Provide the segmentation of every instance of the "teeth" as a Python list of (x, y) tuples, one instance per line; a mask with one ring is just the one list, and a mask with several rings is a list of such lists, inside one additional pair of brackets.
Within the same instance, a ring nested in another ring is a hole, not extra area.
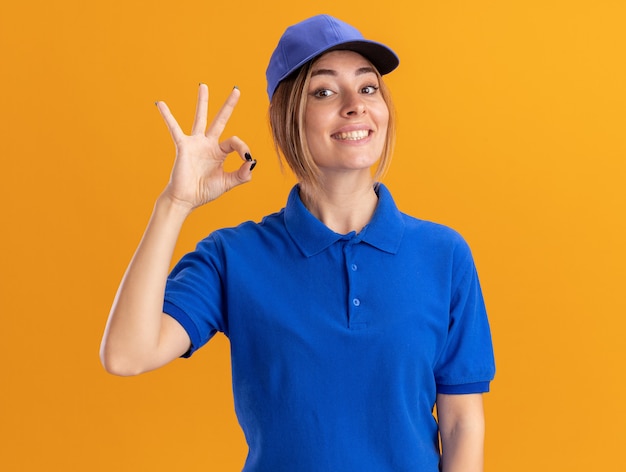
[(369, 134), (369, 130), (360, 130), (356, 131), (353, 131), (334, 134), (332, 138), (343, 140), (358, 140), (366, 138)]

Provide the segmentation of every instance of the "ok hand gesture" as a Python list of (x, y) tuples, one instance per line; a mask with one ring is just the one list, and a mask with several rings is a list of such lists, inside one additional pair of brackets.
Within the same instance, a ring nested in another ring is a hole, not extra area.
[[(207, 129), (208, 87), (204, 84), (200, 84), (193, 127), (190, 135), (185, 135), (164, 101), (156, 104), (170, 132), (176, 148), (176, 158), (170, 178), (164, 194), (173, 201), (188, 207), (190, 211), (217, 198), (230, 189), (251, 179), (251, 172), (257, 162), (250, 157), (248, 146), (235, 135), (220, 142), (221, 135), (239, 99), (240, 91), (235, 87)], [(227, 155), (236, 151), (244, 161), (237, 171), (225, 172), (223, 165)]]

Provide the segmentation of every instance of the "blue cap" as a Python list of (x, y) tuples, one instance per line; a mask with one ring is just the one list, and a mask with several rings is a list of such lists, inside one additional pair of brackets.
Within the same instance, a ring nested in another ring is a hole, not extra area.
[(328, 15), (317, 15), (289, 27), (285, 31), (271, 57), (266, 71), (267, 85), (267, 91), (270, 101), (280, 82), (308, 62), (326, 52), (335, 49), (349, 50), (359, 53), (370, 61), (377, 69), (381, 76), (395, 70), (399, 63), (397, 55), (389, 48), (383, 44), (365, 39), (357, 29), (348, 24)]

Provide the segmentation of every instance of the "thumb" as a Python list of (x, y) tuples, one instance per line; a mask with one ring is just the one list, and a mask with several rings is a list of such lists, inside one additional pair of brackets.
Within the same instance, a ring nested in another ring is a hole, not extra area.
[(252, 178), (252, 170), (256, 167), (257, 161), (251, 158), (242, 163), (238, 170), (231, 172), (226, 175), (227, 179), (227, 185), (228, 191), (236, 186), (249, 182)]

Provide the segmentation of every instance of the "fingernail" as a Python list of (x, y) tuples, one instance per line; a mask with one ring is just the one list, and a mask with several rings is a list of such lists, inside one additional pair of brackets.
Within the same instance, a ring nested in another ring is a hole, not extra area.
[(246, 160), (247, 161), (251, 161), (253, 160), (250, 154), (251, 153), (245, 153), (244, 156)]
[(250, 168), (250, 172), (254, 169), (257, 163), (257, 162), (258, 161), (254, 160), (251, 165)]
[(154, 102), (155, 106), (158, 106), (158, 101), (156, 101)]
[(236, 85), (232, 88), (234, 89), (238, 89), (240, 88)]

